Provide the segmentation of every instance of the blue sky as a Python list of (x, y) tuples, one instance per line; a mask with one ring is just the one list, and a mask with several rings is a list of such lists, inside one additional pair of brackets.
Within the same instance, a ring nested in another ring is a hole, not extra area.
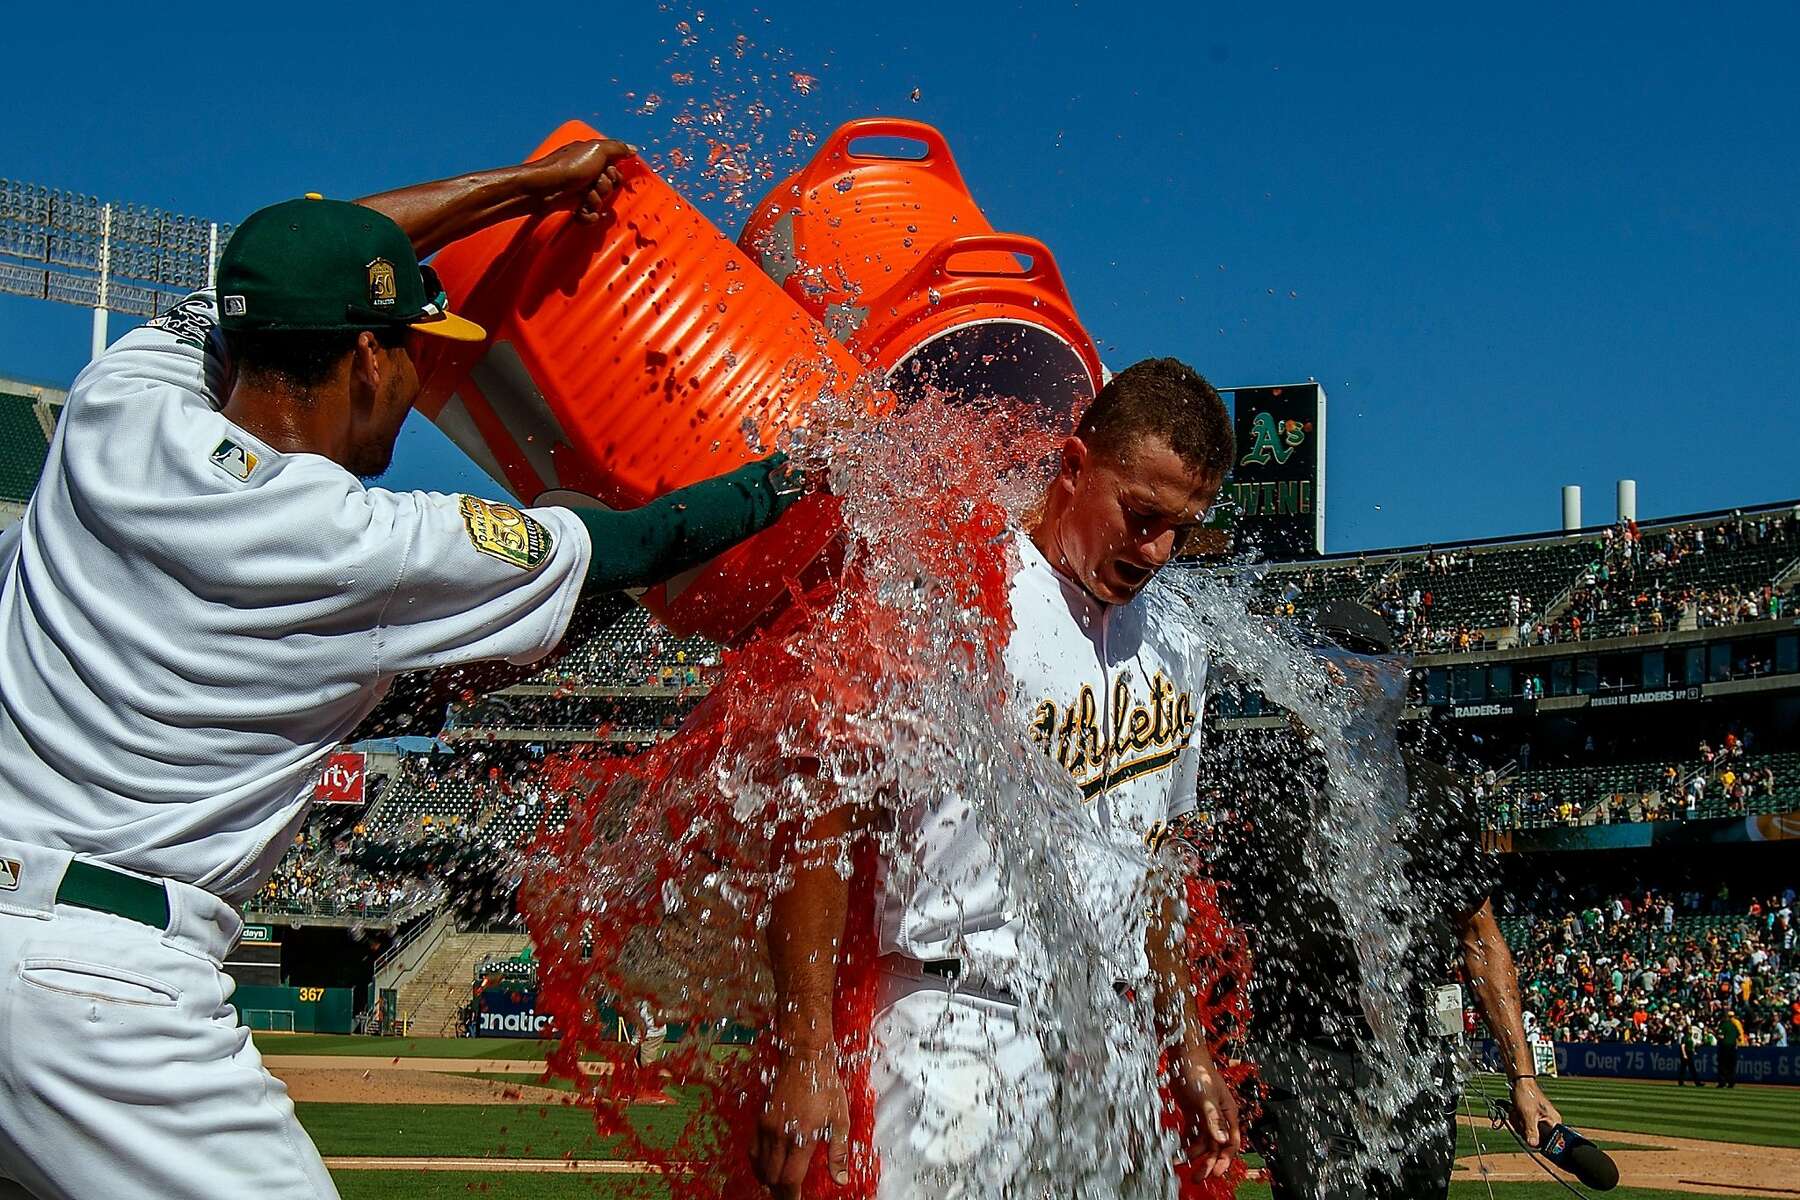
[[(1800, 495), (1794, 381), (1800, 373), (1800, 79), (1789, 61), (1800, 24), (1793, 5), (1485, 7), (1485, 16), (1374, 6), (1058, 3), (859, 6), (613, 3), (491, 6), (99, 6), (77, 21), (40, 6), (11, 14), (0, 175), (228, 220), (309, 189), (341, 197), (517, 158), (564, 118), (579, 117), (644, 146), (668, 145), (681, 101), (727, 90), (763, 101), (770, 138), (884, 112), (939, 124), (992, 223), (1048, 242), (1110, 364), (1175, 353), (1222, 385), (1319, 378), (1331, 398), (1329, 548), (1337, 550), (1554, 528), (1561, 483), (1584, 484), (1589, 521), (1611, 518), (1613, 480), (1636, 477), (1643, 517)], [(0, 372), (65, 383), (87, 358), (87, 312), (0, 297)], [(389, 482), (404, 486), (479, 487), (481, 477), (430, 427), (409, 428)], [(742, 215), (715, 200), (709, 210), (734, 234)], [(802, 95), (789, 73), (817, 78)]]

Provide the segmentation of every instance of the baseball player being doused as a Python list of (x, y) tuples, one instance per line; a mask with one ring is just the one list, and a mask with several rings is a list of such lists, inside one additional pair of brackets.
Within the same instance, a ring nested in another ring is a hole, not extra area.
[(422, 256), (489, 223), (561, 206), (602, 221), (627, 146), (598, 140), (529, 163), (399, 190), (351, 204), (309, 197), (269, 207), (245, 219), (223, 252), (217, 284), (120, 339), (73, 382), (39, 487), (20, 523), (0, 537), (0, 1197), (334, 1198), (325, 1168), (229, 1004), (233, 984), (220, 965), (242, 930), (235, 905), (257, 892), (304, 819), (313, 771), (376, 705), (398, 674), (494, 660), (526, 666), (553, 652), (584, 603), (670, 577), (766, 527), (800, 487), (779, 459), (753, 463), (630, 512), (515, 507), (470, 496), (381, 490), (358, 479), (383, 472), (419, 387), (411, 351), (419, 338), (481, 339), (481, 329), (452, 314)]
[[(1007, 702), (1018, 714), (1024, 752), (1049, 759), (1057, 809), (1079, 827), (1078, 845), (1063, 846), (1073, 889), (1101, 932), (1083, 969), (1100, 981), (1114, 1052), (1143, 1058), (1126, 1068), (1147, 1076), (1167, 1048), (1166, 1088), (1185, 1123), (1185, 1142), (1205, 1173), (1223, 1173), (1240, 1144), (1235, 1104), (1199, 1025), (1189, 964), (1170, 934), (1180, 915), (1172, 896), (1147, 914), (1143, 900), (1163, 832), (1196, 802), (1196, 730), (1209, 662), (1192, 628), (1162, 627), (1143, 592), (1210, 507), (1233, 457), (1231, 425), (1217, 392), (1190, 367), (1160, 358), (1125, 369), (1100, 391), (1062, 448), (1058, 468), (1031, 528), (1011, 531), (1017, 566), (1009, 584), (1012, 629), (1003, 653)], [(1034, 984), (1020, 951), (1047, 936), (1019, 911), (981, 817), (948, 780), (921, 812), (907, 813), (883, 867), (879, 899), (880, 988), (873, 1028), (874, 1146), (881, 1198), (998, 1196), (1019, 1180), (1022, 1162), (1043, 1161), (1051, 1141), (1079, 1135), (1054, 1126), (1052, 1099), (1066, 1055), (1021, 1010)], [(794, 885), (776, 898), (768, 938), (777, 992), (777, 1063), (753, 1158), (776, 1197), (797, 1196), (817, 1154), (840, 1183), (850, 1180), (849, 1106), (831, 1004), (847, 927), (850, 884), (832, 863), (815, 863), (796, 850)], [(843, 806), (818, 818), (801, 843), (847, 836), (854, 816)], [(1140, 1160), (1118, 1170), (1172, 1173), (1175, 1164)], [(1110, 1100), (1098, 1095), (1078, 1099), (1098, 1109)], [(1126, 1001), (1149, 992), (1151, 1005)]]

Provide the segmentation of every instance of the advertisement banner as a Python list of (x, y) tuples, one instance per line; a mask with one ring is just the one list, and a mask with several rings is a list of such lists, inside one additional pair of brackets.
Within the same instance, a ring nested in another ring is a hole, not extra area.
[(554, 1036), (551, 1015), (538, 1013), (536, 1009), (537, 992), (535, 988), (500, 986), (483, 987), (477, 994), (473, 1015), (473, 1034), (478, 1037), (549, 1038)]
[(1513, 698), (1504, 700), (1487, 701), (1452, 702), (1448, 713), (1453, 719), (1462, 720), (1535, 715), (1538, 707), (1536, 699)]
[[(1555, 1048), (1558, 1075), (1676, 1080), (1679, 1075), (1679, 1053), (1674, 1044), (1557, 1042)], [(1736, 1075), (1738, 1083), (1800, 1085), (1800, 1047), (1748, 1046), (1739, 1049)], [(1718, 1079), (1718, 1047), (1702, 1045), (1696, 1052), (1697, 1077), (1709, 1086)], [(1497, 1063), (1497, 1049), (1492, 1041), (1481, 1042), (1482, 1062)]]
[(313, 798), (315, 802), (326, 804), (361, 804), (365, 801), (366, 759), (362, 752), (336, 752), (328, 757), (314, 788)]
[(1237, 458), (1224, 493), (1235, 505), (1234, 535), (1238, 551), (1251, 550), (1276, 560), (1312, 557), (1322, 552), (1324, 540), (1326, 397), (1319, 384), (1309, 383), (1233, 390)]
[(1597, 695), (1590, 698), (1587, 707), (1600, 708), (1697, 701), (1702, 698), (1702, 688), (1696, 684), (1684, 687), (1655, 689), (1608, 695)]
[(1565, 826), (1511, 831), (1509, 849), (1518, 852), (1555, 851), (1580, 851), (1716, 845), (1800, 839), (1800, 811), (1689, 820)]

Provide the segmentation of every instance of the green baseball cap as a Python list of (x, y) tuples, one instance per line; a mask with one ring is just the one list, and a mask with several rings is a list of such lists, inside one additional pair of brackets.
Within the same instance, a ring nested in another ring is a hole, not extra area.
[(460, 341), (483, 341), (486, 332), (478, 325), (452, 313), (434, 271), (419, 264), (411, 242), (396, 222), (369, 207), (308, 194), (252, 213), (233, 233), (221, 258), (216, 281), (222, 325), (227, 330), (349, 331), (395, 326)]

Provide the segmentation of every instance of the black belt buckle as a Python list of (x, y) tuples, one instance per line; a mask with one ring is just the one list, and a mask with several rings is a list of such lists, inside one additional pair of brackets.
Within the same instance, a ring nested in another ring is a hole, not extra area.
[(951, 981), (957, 980), (962, 974), (961, 959), (950, 958), (935, 960), (921, 960), (919, 965), (924, 974)]

